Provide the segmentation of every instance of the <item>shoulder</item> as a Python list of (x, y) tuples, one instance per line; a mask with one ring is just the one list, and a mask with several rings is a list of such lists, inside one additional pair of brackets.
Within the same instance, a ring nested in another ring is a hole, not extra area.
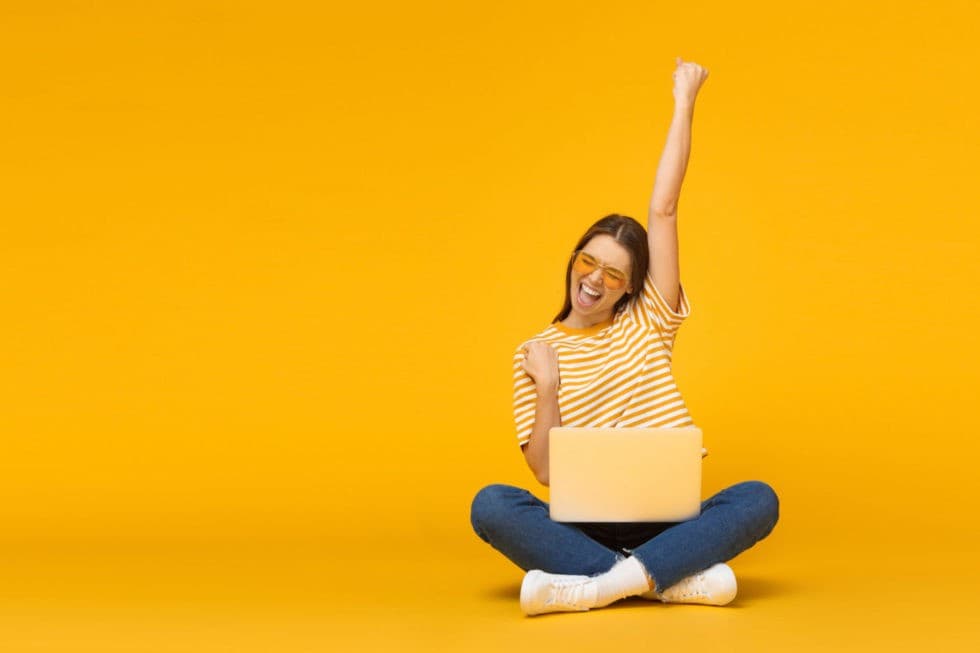
[(527, 339), (520, 342), (517, 346), (515, 350), (516, 353), (522, 353), (523, 349), (529, 342), (538, 341), (556, 342), (562, 338), (564, 334), (556, 328), (553, 323), (535, 335)]

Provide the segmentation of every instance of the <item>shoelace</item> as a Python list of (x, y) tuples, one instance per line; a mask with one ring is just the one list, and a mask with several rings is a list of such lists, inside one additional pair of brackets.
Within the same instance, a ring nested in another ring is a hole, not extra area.
[(575, 607), (588, 608), (582, 602), (585, 586), (592, 581), (586, 580), (560, 580), (551, 582), (551, 594), (545, 605), (564, 605)]
[(698, 573), (687, 583), (685, 585), (679, 593), (680, 598), (685, 598), (698, 597), (706, 595), (704, 585), (705, 577), (703, 573)]

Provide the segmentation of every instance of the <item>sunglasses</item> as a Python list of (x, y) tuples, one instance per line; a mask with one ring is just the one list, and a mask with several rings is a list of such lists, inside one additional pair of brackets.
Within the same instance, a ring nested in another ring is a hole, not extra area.
[(602, 273), (603, 282), (606, 288), (612, 290), (618, 290), (624, 287), (627, 283), (627, 275), (616, 268), (603, 265), (594, 257), (582, 250), (578, 250), (574, 254), (573, 269), (579, 274), (584, 276), (590, 274), (596, 269), (600, 269)]

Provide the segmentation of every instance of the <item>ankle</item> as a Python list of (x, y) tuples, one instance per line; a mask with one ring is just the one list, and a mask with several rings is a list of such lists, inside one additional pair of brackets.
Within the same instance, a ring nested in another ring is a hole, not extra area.
[(634, 557), (630, 557), (616, 563), (610, 570), (596, 577), (598, 591), (597, 596), (597, 607), (607, 605), (624, 598), (641, 594), (650, 590), (654, 585), (652, 580), (640, 561)]

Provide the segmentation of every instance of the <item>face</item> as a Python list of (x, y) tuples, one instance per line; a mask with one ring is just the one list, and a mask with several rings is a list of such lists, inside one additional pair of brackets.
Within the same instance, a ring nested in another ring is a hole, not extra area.
[[(611, 236), (604, 234), (594, 236), (581, 250), (596, 260), (600, 266), (589, 272), (583, 273), (573, 264), (570, 277), (570, 289), (572, 326), (584, 326), (604, 321), (611, 317), (615, 305), (625, 294), (633, 292), (630, 284), (631, 254)], [(601, 267), (617, 269), (626, 279), (621, 288), (609, 288), (610, 282)]]

